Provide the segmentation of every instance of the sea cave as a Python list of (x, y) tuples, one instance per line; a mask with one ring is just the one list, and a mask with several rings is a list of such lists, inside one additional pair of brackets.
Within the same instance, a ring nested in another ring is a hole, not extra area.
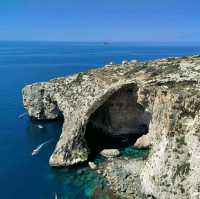
[(131, 84), (130, 85), (126, 85), (115, 92), (98, 108), (92, 113), (90, 117), (86, 126), (85, 134), (85, 138), (87, 145), (90, 150), (90, 158), (97, 154), (103, 149), (121, 148), (133, 145), (139, 137), (143, 135), (148, 133), (150, 118), (151, 120), (151, 114), (145, 111), (145, 109), (142, 105), (137, 102), (138, 96), (137, 91), (139, 89)]

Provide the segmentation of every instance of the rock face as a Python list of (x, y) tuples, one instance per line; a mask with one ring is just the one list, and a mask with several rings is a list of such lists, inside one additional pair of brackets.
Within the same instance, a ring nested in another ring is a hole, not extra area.
[[(99, 69), (95, 69), (68, 77), (57, 78), (43, 83), (38, 83), (26, 86), (22, 91), (24, 105), (31, 117), (38, 119), (54, 119), (64, 116), (64, 121), (62, 134), (50, 159), (50, 165), (55, 166), (69, 166), (87, 160), (90, 152), (85, 135), (88, 122), (106, 129), (104, 130), (108, 133), (115, 134), (113, 133), (121, 134), (129, 132), (137, 134), (141, 131), (144, 135), (138, 139), (135, 145), (142, 147), (151, 146), (151, 152), (140, 172), (141, 191), (147, 196), (160, 199), (176, 198), (187, 199), (189, 198), (196, 199), (200, 198), (200, 178), (199, 174), (200, 168), (200, 86), (199, 82), (200, 78), (200, 56), (191, 56), (193, 57), (170, 58), (146, 62), (127, 63), (122, 65), (113, 65), (104, 67)], [(107, 115), (104, 119), (98, 112), (102, 112)]]

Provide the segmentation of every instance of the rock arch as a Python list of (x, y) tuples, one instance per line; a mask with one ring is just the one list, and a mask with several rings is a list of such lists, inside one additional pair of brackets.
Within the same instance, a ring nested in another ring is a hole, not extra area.
[(86, 103), (88, 107), (81, 107), (70, 115), (68, 109), (65, 108), (63, 113), (65, 120), (64, 122), (62, 134), (58, 143), (55, 150), (50, 159), (50, 166), (67, 166), (75, 164), (86, 161), (89, 155), (93, 149), (91, 146), (91, 140), (89, 140), (89, 137), (93, 138), (97, 135), (98, 137), (97, 131), (92, 134), (88, 133), (91, 124), (101, 131), (101, 133), (103, 132), (102, 128), (105, 128), (104, 135), (109, 135), (113, 138), (119, 136), (123, 139), (132, 138), (132, 145), (136, 139), (148, 131), (148, 127), (150, 120), (150, 113), (145, 112), (144, 107), (136, 101), (138, 98), (137, 93), (138, 89), (135, 82), (126, 82), (128, 83), (118, 84), (111, 87), (105, 91), (99, 96), (91, 99)]

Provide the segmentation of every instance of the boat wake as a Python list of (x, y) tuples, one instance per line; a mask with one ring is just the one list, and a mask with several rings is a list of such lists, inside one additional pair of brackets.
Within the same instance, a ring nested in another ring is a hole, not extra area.
[(44, 142), (37, 147), (37, 148), (32, 151), (32, 156), (36, 155), (41, 151), (43, 147), (50, 143), (52, 140), (47, 140), (49, 141)]
[(29, 113), (26, 112), (21, 114), (17, 117), (20, 119), (27, 115)]

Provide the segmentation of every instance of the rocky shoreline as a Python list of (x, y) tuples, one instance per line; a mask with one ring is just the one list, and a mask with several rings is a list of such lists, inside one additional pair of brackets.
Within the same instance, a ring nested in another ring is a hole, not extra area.
[[(176, 199), (196, 199), (200, 198), (200, 180), (199, 176), (200, 166), (200, 105), (200, 55), (186, 57), (175, 57), (145, 62), (124, 62), (123, 64), (109, 65), (102, 68), (90, 70), (67, 77), (56, 78), (47, 82), (33, 84), (25, 87), (22, 92), (24, 105), (31, 117), (38, 120), (64, 118), (63, 130), (61, 136), (51, 157), (49, 162), (51, 166), (64, 167), (84, 162), (88, 160), (91, 152), (98, 152), (104, 144), (108, 145), (107, 140), (124, 143), (131, 141), (135, 146), (142, 147), (151, 147), (151, 152), (145, 161), (135, 160), (123, 160), (118, 157), (112, 161), (107, 163), (103, 172), (115, 191), (121, 193), (128, 198), (133, 197), (139, 198)], [(91, 141), (97, 137), (93, 144)]]
[(108, 183), (108, 185), (116, 195), (120, 196), (120, 198), (131, 199), (141, 199), (145, 196), (141, 193), (140, 189), (140, 185), (141, 185), (139, 177), (140, 171), (144, 165), (144, 161), (141, 159), (134, 159), (116, 158), (118, 159), (110, 160), (103, 165), (98, 171), (107, 179)]
[(105, 156), (103, 161), (97, 163), (95, 162), (89, 162), (88, 164), (91, 169), (95, 171), (99, 174), (103, 176), (106, 180), (108, 188), (109, 189), (113, 192), (113, 196), (114, 198), (125, 199), (145, 199), (147, 198), (141, 191), (140, 174), (141, 170), (144, 166), (147, 158), (148, 157), (149, 149), (138, 149), (134, 147), (129, 147), (124, 149), (123, 148), (120, 152), (119, 151), (120, 155), (111, 157), (112, 156), (108, 157)]

